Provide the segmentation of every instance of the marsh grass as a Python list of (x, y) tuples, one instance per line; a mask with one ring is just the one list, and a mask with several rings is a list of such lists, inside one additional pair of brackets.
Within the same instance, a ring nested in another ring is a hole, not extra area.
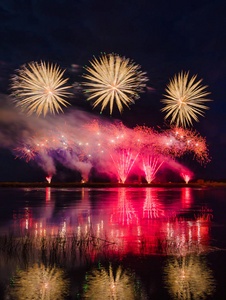
[(12, 234), (0, 236), (0, 263), (11, 262), (22, 264), (26, 266), (30, 263), (41, 262), (44, 264), (58, 265), (70, 267), (75, 267), (83, 263), (92, 263), (100, 259), (110, 259), (112, 258), (119, 259), (129, 254), (143, 256), (156, 254), (163, 255), (182, 255), (194, 253), (198, 254), (213, 251), (213, 250), (209, 245), (199, 244), (195, 241), (188, 243), (179, 243), (171, 239), (161, 239), (156, 237), (154, 241), (141, 236), (139, 241), (135, 240), (133, 241), (134, 245), (139, 245), (139, 247), (128, 249), (123, 242), (110, 241), (108, 237), (95, 237), (91, 229), (89, 232), (80, 234), (79, 236), (75, 234), (69, 235), (64, 235), (60, 234), (53, 236), (36, 236), (32, 235), (16, 236)]
[(93, 262), (96, 257), (112, 255), (116, 250), (116, 244), (106, 239), (95, 237), (91, 231), (86, 234), (66, 236), (63, 236), (59, 234), (55, 236), (36, 237), (31, 235), (20, 236), (6, 235), (0, 237), (0, 256), (7, 261), (10, 260), (21, 262), (27, 266), (28, 263), (40, 261), (45, 264), (49, 264), (53, 265), (56, 264), (71, 265), (72, 261), (73, 263), (92, 260)]

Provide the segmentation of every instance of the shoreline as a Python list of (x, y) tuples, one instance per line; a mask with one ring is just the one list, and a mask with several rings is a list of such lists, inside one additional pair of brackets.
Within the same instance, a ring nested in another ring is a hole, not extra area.
[(213, 182), (209, 181), (207, 182), (197, 183), (192, 183), (192, 182), (187, 184), (185, 183), (150, 183), (152, 184), (144, 183), (124, 183), (126, 184), (118, 183), (95, 183), (89, 182), (85, 183), (75, 182), (68, 183), (56, 182), (51, 183), (43, 182), (35, 182), (31, 183), (25, 182), (0, 182), (0, 188), (3, 187), (17, 188), (22, 187), (33, 187), (42, 188), (46, 187), (61, 188), (85, 188), (108, 188), (117, 187), (115, 188), (122, 187), (134, 187), (138, 188), (153, 187), (175, 188), (188, 187), (200, 188), (211, 187), (225, 187), (226, 189), (226, 183), (224, 182)]

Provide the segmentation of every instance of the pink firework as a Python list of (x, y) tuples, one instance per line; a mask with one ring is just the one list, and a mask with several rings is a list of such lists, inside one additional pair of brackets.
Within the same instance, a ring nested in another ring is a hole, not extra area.
[(145, 126), (137, 126), (135, 129), (136, 138), (140, 143), (140, 155), (142, 159), (142, 170), (144, 171), (146, 180), (149, 184), (154, 180), (158, 171), (162, 165), (163, 163), (163, 157), (160, 161), (160, 156), (162, 157), (161, 153), (165, 153), (164, 152), (161, 146), (162, 139), (160, 134), (159, 134), (152, 129)]
[(37, 153), (34, 149), (31, 144), (25, 143), (27, 144), (22, 144), (22, 146), (20, 146), (14, 149), (14, 150), (17, 154), (15, 158), (20, 158), (25, 159), (26, 162), (29, 162), (30, 160), (34, 160), (37, 155)]
[(191, 179), (191, 176), (189, 174), (181, 173), (181, 175), (184, 180), (187, 185)]
[(52, 176), (50, 175), (46, 177), (47, 182), (50, 184), (52, 180)]
[(169, 154), (175, 157), (179, 157), (187, 153), (193, 153), (195, 159), (202, 163), (206, 163), (210, 161), (208, 154), (208, 149), (206, 143), (205, 138), (202, 138), (200, 134), (197, 132), (190, 129), (186, 129), (182, 128), (173, 127), (169, 130), (166, 130), (163, 134), (164, 138), (163, 139), (163, 143), (165, 146), (166, 153), (168, 151)]
[(126, 180), (137, 158), (139, 154), (140, 153), (134, 154), (131, 150), (127, 149), (121, 149), (121, 151), (116, 153), (116, 155), (112, 154), (110, 154), (111, 157), (117, 170), (119, 182), (125, 183)]
[(116, 124), (112, 124), (109, 126), (105, 126), (101, 128), (106, 138), (102, 141), (102, 145), (105, 150), (110, 156), (112, 160), (117, 171), (118, 181), (124, 183), (126, 180), (139, 154), (139, 142), (134, 135), (134, 131), (126, 127), (121, 123)]
[(146, 156), (148, 157), (142, 157), (143, 165), (143, 170), (145, 174), (145, 178), (148, 184), (150, 184), (155, 178), (158, 171), (159, 170), (163, 163), (163, 161), (159, 161), (159, 159), (150, 155)]

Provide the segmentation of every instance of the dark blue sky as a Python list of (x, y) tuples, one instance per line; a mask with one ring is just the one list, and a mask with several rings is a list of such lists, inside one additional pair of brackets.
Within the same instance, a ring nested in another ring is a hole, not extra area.
[[(81, 1), (63, 0), (0, 0), (0, 93), (9, 93), (8, 88), (10, 74), (23, 63), (40, 59), (58, 63), (65, 68), (70, 68), (71, 64), (82, 66), (86, 64), (93, 54), (97, 55), (101, 52), (115, 52), (132, 59), (142, 66), (142, 70), (146, 71), (149, 78), (148, 86), (154, 90), (142, 94), (140, 99), (129, 110), (125, 110), (121, 117), (116, 112), (115, 117), (120, 118), (127, 126), (133, 126), (144, 123), (149, 126), (162, 126), (164, 116), (160, 111), (162, 106), (160, 101), (169, 78), (181, 70), (190, 70), (190, 74), (197, 74), (208, 87), (211, 94), (210, 110), (206, 112), (206, 118), (201, 118), (199, 123), (194, 124), (194, 128), (207, 138), (212, 159), (206, 168), (200, 167), (195, 163), (189, 165), (196, 172), (198, 177), (213, 178), (226, 178), (226, 145), (225, 118), (226, 106), (225, 102), (226, 88), (226, 61), (225, 57), (226, 49), (226, 17), (226, 1), (160, 1), (144, 0), (136, 1), (130, 0), (122, 1), (79, 0)], [(37, 179), (33, 173), (33, 169), (22, 162), (16, 161), (4, 150), (0, 151), (0, 181)], [(91, 112), (92, 108), (81, 100), (74, 99), (73, 103)], [(20, 174), (21, 165), (25, 167), (28, 175)], [(67, 71), (72, 80), (77, 79), (75, 74)]]

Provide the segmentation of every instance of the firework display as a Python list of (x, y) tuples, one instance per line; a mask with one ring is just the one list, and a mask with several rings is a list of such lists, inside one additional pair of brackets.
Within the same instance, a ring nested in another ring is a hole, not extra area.
[[(168, 85), (166, 98), (162, 101), (166, 106), (161, 110), (167, 112), (165, 118), (172, 117), (171, 122), (176, 124), (165, 130), (158, 130), (145, 126), (137, 126), (131, 130), (119, 122), (112, 123), (101, 120), (86, 120), (86, 116), (77, 123), (71, 119), (63, 125), (62, 118), (58, 128), (57, 121), (50, 129), (46, 128), (17, 142), (13, 150), (17, 157), (24, 158), (27, 162), (34, 159), (44, 169), (47, 174), (46, 180), (50, 183), (53, 176), (56, 172), (56, 161), (68, 168), (79, 171), (83, 182), (88, 182), (90, 170), (94, 167), (99, 171), (107, 174), (111, 177), (117, 177), (118, 182), (125, 183), (132, 173), (144, 178), (149, 185), (168, 168), (175, 170), (183, 179), (186, 184), (190, 181), (194, 174), (187, 168), (176, 162), (177, 158), (192, 154), (194, 159), (201, 163), (206, 164), (209, 160), (208, 150), (205, 139), (201, 137), (199, 133), (194, 130), (184, 128), (192, 125), (192, 120), (198, 121), (197, 115), (203, 115), (203, 110), (209, 108), (202, 103), (210, 100), (205, 98), (210, 93), (206, 91), (206, 86), (201, 85), (202, 80), (196, 81), (196, 75), (189, 80), (189, 72), (181, 72), (172, 79)], [(94, 100), (93, 106), (102, 105), (101, 112), (109, 105), (111, 115), (115, 104), (122, 113), (123, 105), (127, 106), (135, 101), (146, 85), (147, 78), (141, 68), (131, 60), (113, 53), (109, 54), (103, 54), (98, 58), (94, 57), (90, 62), (90, 66), (86, 66), (83, 76), (85, 80), (82, 84), (88, 96), (88, 100)], [(67, 90), (71, 87), (66, 85), (67, 79), (63, 79), (64, 72), (58, 66), (40, 61), (40, 63), (34, 62), (22, 66), (12, 78), (11, 90), (16, 105), (29, 114), (35, 113), (39, 116), (62, 111), (62, 106), (70, 104), (64, 99), (70, 94)]]
[(46, 177), (47, 182), (50, 184), (52, 179), (52, 176), (50, 175)]
[(192, 120), (198, 121), (197, 115), (204, 116), (203, 110), (209, 109), (204, 103), (211, 100), (206, 98), (210, 93), (205, 90), (207, 86), (201, 86), (202, 79), (197, 82), (195, 82), (197, 75), (192, 76), (189, 82), (189, 72), (185, 73), (183, 71), (171, 79), (166, 89), (167, 95), (164, 95), (166, 98), (161, 101), (166, 105), (162, 110), (162, 111), (167, 113), (165, 119), (171, 116), (171, 123), (176, 122), (176, 125), (184, 127), (192, 125)]
[[(215, 37), (217, 29), (222, 29), (216, 19), (222, 17), (221, 2), (216, 7), (209, 3), (190, 5), (179, 3), (170, 3), (161, 7), (157, 3), (124, 3), (84, 1), (56, 1), (52, 3), (33, 1), (23, 8), (9, 2), (3, 5), (3, 32), (10, 36), (2, 39), (3, 53), (0, 63), (2, 93), (0, 100), (0, 159), (1, 163), (0, 184), (1, 216), (0, 229), (0, 298), (7, 300), (61, 300), (65, 299), (128, 300), (167, 299), (182, 300), (221, 299), (226, 293), (223, 262), (225, 253), (223, 228), (225, 224), (224, 213), (226, 193), (224, 175), (224, 141), (223, 108), (223, 64), (221, 44)], [(211, 47), (215, 40), (217, 47)]]
[(180, 128), (173, 126), (168, 130), (164, 131), (163, 137), (162, 138), (164, 145), (162, 145), (163, 153), (166, 153), (170, 155), (172, 154), (174, 157), (178, 157), (182, 156), (187, 153), (193, 153), (195, 159), (196, 159), (201, 163), (205, 163), (209, 162), (208, 149), (206, 143), (205, 138), (202, 138), (199, 133), (194, 130)]
[(182, 173), (181, 175), (184, 180), (187, 185), (191, 179), (190, 175), (188, 174), (186, 174)]
[[(176, 158), (188, 154), (193, 154), (196, 160), (204, 163), (209, 161), (208, 155), (208, 151), (205, 140), (199, 134), (194, 131), (173, 127), (169, 129), (158, 133), (147, 127), (139, 126), (133, 129), (129, 129), (121, 123), (111, 124), (107, 124), (95, 121), (80, 128), (76, 132), (69, 126), (64, 126), (61, 130), (47, 131), (40, 136), (29, 137), (26, 141), (13, 150), (17, 157), (24, 158), (27, 162), (31, 160), (37, 161), (44, 169), (47, 173), (46, 181), (50, 182), (55, 172), (54, 162), (57, 161), (71, 169), (77, 170), (81, 172), (83, 180), (88, 181), (89, 172), (93, 165), (99, 170), (113, 174), (118, 178), (118, 182), (125, 183), (131, 172), (135, 174), (141, 173), (145, 178), (147, 183), (151, 183), (158, 176), (159, 170), (163, 170), (173, 164)], [(192, 172), (178, 163), (175, 169), (182, 177), (187, 184), (191, 180)]]
[(69, 103), (65, 99), (70, 93), (66, 91), (71, 87), (66, 85), (67, 79), (63, 79), (64, 71), (60, 70), (59, 66), (47, 63), (41, 61), (40, 63), (36, 62), (27, 63), (29, 64), (23, 66), (18, 70), (17, 74), (12, 77), (12, 81), (11, 85), (12, 95), (15, 103), (21, 110), (26, 112), (30, 114), (36, 113), (39, 117), (42, 113), (44, 116), (49, 112), (53, 114), (63, 111), (61, 105), (66, 107)]
[(83, 83), (84, 89), (85, 87), (85, 92), (89, 94), (88, 100), (96, 99), (93, 104), (93, 108), (100, 104), (102, 105), (101, 112), (105, 109), (108, 104), (110, 105), (110, 114), (112, 114), (113, 109), (113, 105), (116, 104), (121, 113), (123, 109), (123, 104), (127, 106), (127, 107), (135, 101), (139, 97), (139, 93), (142, 92), (146, 84), (147, 79), (144, 72), (140, 71), (140, 66), (135, 64), (134, 62), (129, 59), (127, 59), (116, 54), (103, 54), (99, 59), (94, 57), (93, 61), (90, 61), (91, 67), (86, 66), (85, 69), (88, 73), (83, 75), (83, 76), (87, 81)]

